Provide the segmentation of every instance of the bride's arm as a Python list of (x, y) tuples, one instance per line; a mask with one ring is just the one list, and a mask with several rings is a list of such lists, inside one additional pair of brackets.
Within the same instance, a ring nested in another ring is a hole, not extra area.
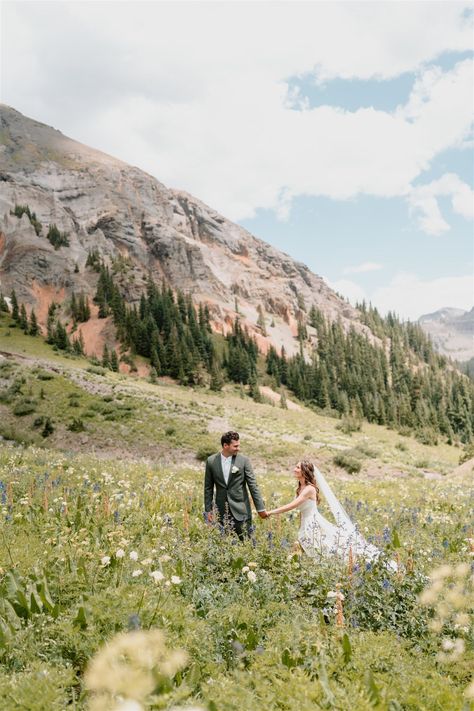
[(268, 516), (276, 514), (279, 514), (287, 512), (296, 508), (307, 498), (306, 492), (302, 492), (290, 503), (269, 511), (267, 511)]

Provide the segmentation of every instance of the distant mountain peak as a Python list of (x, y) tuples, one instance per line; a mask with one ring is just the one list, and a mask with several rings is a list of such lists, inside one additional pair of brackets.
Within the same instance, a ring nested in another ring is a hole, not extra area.
[(469, 311), (457, 308), (445, 307), (432, 313), (423, 315), (419, 318), (419, 322), (424, 331), (429, 334), (438, 351), (444, 355), (459, 361), (466, 361), (474, 356), (474, 307)]

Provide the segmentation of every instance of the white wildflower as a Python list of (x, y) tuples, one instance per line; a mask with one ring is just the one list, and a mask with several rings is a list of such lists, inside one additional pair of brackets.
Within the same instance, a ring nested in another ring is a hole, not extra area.
[(110, 556), (109, 556), (106, 555), (101, 558), (101, 564), (105, 567), (109, 565), (111, 560)]
[(248, 567), (247, 565), (242, 568), (242, 573), (246, 573), (250, 570), (249, 565)]
[(182, 582), (180, 577), (175, 575), (171, 576), (171, 583), (175, 585), (179, 585)]
[(155, 571), (150, 571), (150, 575), (153, 579), (155, 582), (159, 582), (165, 579), (163, 578), (165, 577), (162, 572), (158, 570), (153, 570)]
[(121, 548), (120, 548), (116, 551), (115, 555), (117, 559), (121, 559), (124, 558), (125, 554), (125, 551)]
[(143, 572), (141, 569), (137, 569), (132, 572), (132, 577), (139, 577)]
[(129, 556), (132, 561), (137, 561), (138, 559), (138, 553), (135, 551), (130, 551)]
[(256, 581), (257, 577), (255, 572), (251, 570), (249, 570), (248, 574), (247, 572), (247, 577), (249, 581), (253, 583)]

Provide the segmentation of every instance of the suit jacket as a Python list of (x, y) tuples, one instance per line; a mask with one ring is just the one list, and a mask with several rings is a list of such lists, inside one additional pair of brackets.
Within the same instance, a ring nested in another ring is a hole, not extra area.
[[(227, 485), (225, 481), (221, 461), (221, 454), (220, 452), (209, 457), (206, 462), (204, 489), (204, 504), (206, 512), (211, 512), (215, 493), (215, 503), (222, 520), (226, 514), (226, 503), (230, 512), (236, 520), (241, 521), (251, 520), (252, 516), (249, 495), (249, 490), (257, 511), (265, 510), (264, 502), (256, 482), (255, 476), (249, 459), (240, 453), (232, 458), (232, 464)], [(237, 467), (237, 472), (231, 472)]]

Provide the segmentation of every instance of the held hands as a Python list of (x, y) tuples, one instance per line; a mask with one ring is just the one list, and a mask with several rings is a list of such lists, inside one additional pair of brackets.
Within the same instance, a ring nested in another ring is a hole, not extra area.
[(265, 511), (259, 511), (258, 514), (260, 518), (265, 519), (269, 517), (269, 513), (268, 512), (264, 510)]

